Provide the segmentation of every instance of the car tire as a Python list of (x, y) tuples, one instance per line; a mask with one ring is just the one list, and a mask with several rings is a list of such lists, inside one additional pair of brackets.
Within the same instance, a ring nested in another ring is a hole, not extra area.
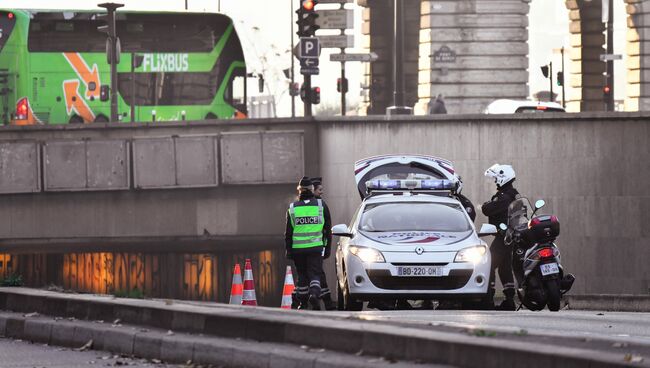
[(349, 288), (348, 286), (347, 275), (345, 275), (343, 288), (342, 293), (343, 306), (343, 310), (348, 311), (361, 311), (363, 308), (363, 303), (353, 298), (350, 294)]
[(343, 291), (341, 287), (339, 282), (337, 280), (337, 285), (336, 283), (337, 289), (337, 310), (342, 311), (346, 310), (345, 309), (344, 300)]

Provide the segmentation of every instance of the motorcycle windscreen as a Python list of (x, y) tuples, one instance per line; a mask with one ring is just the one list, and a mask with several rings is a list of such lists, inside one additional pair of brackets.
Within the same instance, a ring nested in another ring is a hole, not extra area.
[(430, 156), (408, 155), (397, 155), (393, 156), (383, 156), (373, 157), (357, 161), (355, 164), (355, 178), (357, 187), (362, 200), (368, 195), (367, 191), (366, 182), (370, 180), (427, 180), (446, 179), (454, 182), (458, 180), (455, 175), (452, 163), (446, 160)]
[(509, 205), (508, 210), (508, 226), (512, 229), (517, 230), (521, 230), (527, 228), (528, 222), (532, 216), (532, 207), (529, 201), (526, 197), (520, 197), (515, 200)]

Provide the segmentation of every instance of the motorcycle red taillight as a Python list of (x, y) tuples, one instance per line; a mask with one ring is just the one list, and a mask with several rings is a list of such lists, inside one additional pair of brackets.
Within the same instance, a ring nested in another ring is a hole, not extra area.
[(28, 107), (29, 105), (28, 100), (25, 96), (24, 98), (19, 99), (16, 105), (16, 120), (27, 120), (28, 118)]
[(550, 258), (554, 257), (554, 253), (552, 248), (543, 248), (539, 250), (538, 253), (541, 258)]

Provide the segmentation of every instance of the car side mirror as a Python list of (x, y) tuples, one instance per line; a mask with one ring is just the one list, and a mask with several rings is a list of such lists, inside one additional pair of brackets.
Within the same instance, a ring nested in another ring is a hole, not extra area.
[(545, 201), (541, 199), (535, 202), (535, 209), (538, 210), (545, 206)]
[(343, 224), (339, 224), (332, 227), (332, 234), (337, 236), (346, 237), (352, 237), (352, 235), (349, 231), (347, 225)]
[(499, 229), (504, 230), (502, 231), (506, 231), (508, 227), (507, 226), (506, 224), (502, 223), (499, 224)]
[(497, 229), (495, 225), (489, 224), (482, 224), (481, 228), (478, 234), (479, 238), (480, 237), (491, 235), (496, 235), (497, 233)]

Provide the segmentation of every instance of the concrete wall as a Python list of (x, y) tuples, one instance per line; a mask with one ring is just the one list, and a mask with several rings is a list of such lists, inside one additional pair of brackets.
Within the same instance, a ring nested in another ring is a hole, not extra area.
[[(196, 122), (153, 125), (117, 125), (6, 127), (0, 128), (0, 187), (6, 187), (0, 201), (0, 251), (89, 251), (101, 249), (133, 250), (135, 246), (152, 250), (200, 251), (225, 248), (266, 249), (282, 247), (286, 206), (294, 198), (296, 182), (303, 174), (314, 175), (318, 172), (318, 144), (316, 126), (299, 120), (292, 122), (280, 121)], [(128, 148), (91, 153), (83, 147), (93, 147), (98, 142), (120, 142), (114, 146)], [(116, 167), (111, 166), (114, 151), (121, 157)], [(90, 188), (87, 183), (98, 183), (103, 186)], [(20, 165), (34, 159), (36, 164)], [(110, 175), (113, 170), (125, 174)], [(118, 186), (112, 178), (119, 178)]]
[[(646, 264), (650, 256), (650, 237), (646, 231), (650, 204), (650, 115), (628, 114), (614, 115), (583, 114), (579, 115), (490, 117), (474, 116), (427, 118), (407, 118), (390, 122), (383, 119), (339, 122), (320, 122), (321, 170), (326, 186), (326, 198), (334, 217), (333, 223), (347, 223), (360, 201), (353, 179), (353, 161), (372, 155), (395, 153), (416, 153), (437, 155), (452, 160), (465, 182), (464, 192), (477, 206), (489, 199), (495, 188), (493, 183), (483, 176), (484, 170), (495, 162), (513, 164), (518, 174), (516, 186), (521, 193), (533, 199), (544, 198), (548, 204), (544, 211), (558, 215), (561, 222), (561, 234), (557, 242), (563, 253), (563, 264), (578, 276), (574, 293), (649, 293), (650, 269)], [(481, 214), (475, 222), (479, 225), (486, 221)]]

